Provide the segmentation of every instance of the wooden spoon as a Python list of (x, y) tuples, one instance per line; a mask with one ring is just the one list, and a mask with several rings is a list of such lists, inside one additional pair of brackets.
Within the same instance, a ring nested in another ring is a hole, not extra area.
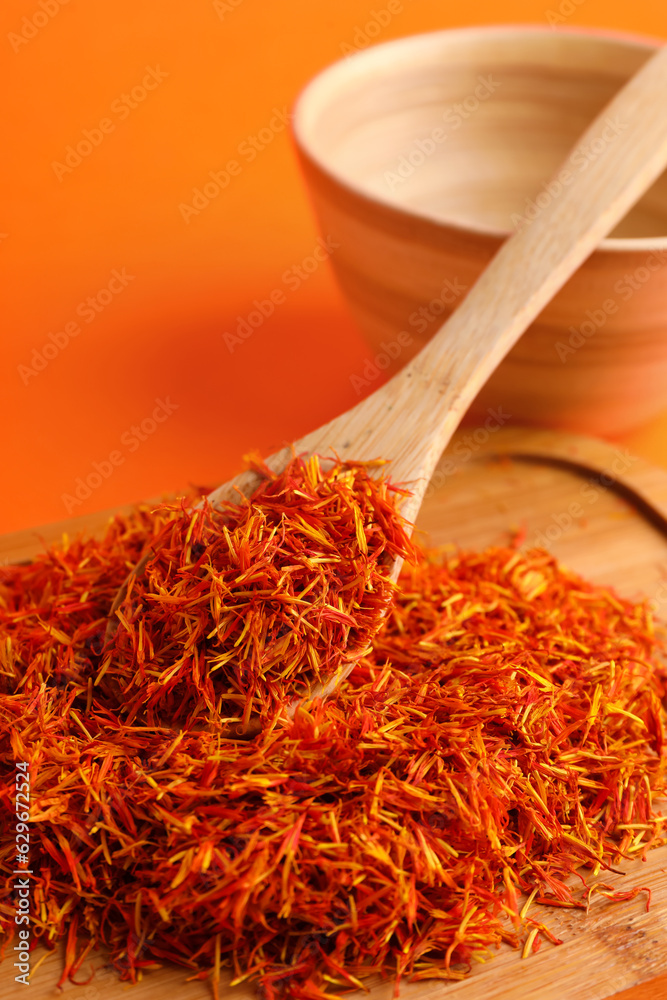
[[(572, 153), (564, 165), (572, 179), (553, 196), (544, 191), (544, 206), (531, 224), (507, 240), (453, 315), (418, 355), (385, 385), (351, 409), (265, 460), (275, 473), (282, 472), (293, 453), (336, 453), (340, 458), (366, 461), (380, 457), (392, 460), (388, 470), (394, 482), (408, 483), (413, 494), (402, 506), (402, 513), (413, 522), (437, 461), (478, 390), (540, 311), (667, 165), (667, 48), (662, 49), (631, 79), (585, 132), (577, 146), (591, 151), (577, 173), (573, 173)], [(248, 470), (209, 494), (211, 504), (250, 495), (259, 483), (258, 475)], [(313, 693), (328, 694), (345, 675), (342, 670), (330, 683)], [(113, 602), (112, 616), (126, 594), (128, 580)], [(133, 572), (140, 575), (151, 552), (146, 554)]]
[[(402, 512), (413, 521), (434, 468), (474, 396), (523, 332), (595, 247), (613, 228), (667, 166), (667, 46), (651, 57), (593, 122), (574, 148), (603, 149), (575, 173), (570, 156), (553, 177), (568, 168), (573, 180), (553, 198), (544, 190), (545, 207), (529, 226), (509, 237), (454, 313), (416, 357), (393, 378), (354, 407), (294, 443), (297, 453), (335, 453), (343, 459), (368, 460), (380, 457), (391, 459), (389, 474), (394, 482), (409, 482), (413, 493)], [(213, 491), (209, 498), (213, 503), (237, 497), (236, 489), (247, 495), (258, 485), (258, 476), (247, 471)], [(280, 473), (293, 453), (288, 446), (265, 460), (272, 470)]]

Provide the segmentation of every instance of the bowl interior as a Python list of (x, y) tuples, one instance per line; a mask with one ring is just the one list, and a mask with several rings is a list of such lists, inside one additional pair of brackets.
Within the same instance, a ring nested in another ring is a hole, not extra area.
[[(586, 127), (651, 52), (651, 44), (615, 36), (534, 29), (498, 28), (448, 31), (398, 40), (351, 57), (320, 74), (306, 89), (297, 107), (296, 134), (308, 153), (337, 178), (372, 197), (437, 221), (494, 233), (509, 233), (571, 150)], [(611, 235), (617, 238), (667, 238), (667, 176), (665, 172)], [(577, 148), (570, 160), (572, 174), (584, 169), (597, 150)], [(613, 142), (624, 124), (616, 122), (600, 138), (600, 143)]]

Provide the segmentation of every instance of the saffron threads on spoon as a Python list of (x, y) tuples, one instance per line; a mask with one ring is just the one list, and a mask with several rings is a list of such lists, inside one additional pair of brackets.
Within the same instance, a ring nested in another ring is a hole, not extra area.
[(326, 471), (317, 455), (305, 460), (295, 457), (279, 476), (261, 464), (252, 466), (263, 478), (251, 498), (217, 506), (173, 508), (149, 548), (154, 552), (142, 576), (133, 580), (115, 615), (119, 624), (94, 679), (95, 688), (112, 693), (130, 723), (139, 720), (155, 724), (167, 717), (173, 726), (245, 724), (280, 714), (298, 697), (332, 681), (366, 651), (388, 612), (395, 586), (389, 577), (396, 559), (408, 557), (413, 550), (395, 502), (407, 493), (368, 473), (385, 463), (329, 463)]

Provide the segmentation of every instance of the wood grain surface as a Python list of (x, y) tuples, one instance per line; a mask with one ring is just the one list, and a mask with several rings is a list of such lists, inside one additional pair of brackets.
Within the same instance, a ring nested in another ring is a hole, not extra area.
[[(527, 544), (544, 543), (567, 565), (599, 583), (613, 584), (620, 593), (634, 598), (643, 594), (653, 601), (658, 615), (667, 620), (667, 472), (654, 468), (630, 452), (597, 441), (553, 432), (517, 430), (479, 433), (469, 429), (459, 433), (439, 464), (417, 525), (431, 544), (479, 548), (506, 543), (519, 531)], [(600, 1000), (613, 996), (618, 1000), (667, 1000), (667, 851), (666, 847), (650, 852), (646, 860), (624, 866), (625, 875), (608, 877), (625, 889), (637, 885), (650, 887), (654, 897), (647, 913), (644, 893), (630, 902), (612, 904), (598, 898), (587, 913), (536, 906), (530, 914), (541, 917), (564, 943), (557, 947), (546, 944), (526, 961), (510, 948), (502, 947), (489, 962), (476, 966), (469, 979), (458, 983), (431, 982), (402, 986), (401, 997), (412, 1000)], [(94, 980), (83, 989), (68, 983), (61, 994), (55, 987), (60, 974), (61, 956), (38, 951), (34, 954), (29, 1000), (50, 1000), (60, 995), (87, 1000), (201, 1000), (211, 996), (207, 983), (186, 981), (189, 971), (171, 966), (148, 974), (133, 988), (119, 981), (99, 954), (92, 962), (99, 968)], [(63, 532), (101, 530), (109, 513), (0, 538), (0, 561), (28, 558)], [(22, 997), (24, 988), (14, 982), (10, 958), (0, 966), (0, 998)], [(254, 984), (221, 991), (230, 1000), (256, 998)], [(378, 982), (367, 995), (373, 1000), (391, 1000), (394, 985)], [(88, 978), (84, 967), (78, 978)]]

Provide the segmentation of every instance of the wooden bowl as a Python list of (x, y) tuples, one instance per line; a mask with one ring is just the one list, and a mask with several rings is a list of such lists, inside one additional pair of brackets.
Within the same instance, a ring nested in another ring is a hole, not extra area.
[[(526, 225), (569, 179), (551, 177), (571, 150), (569, 177), (586, 168), (596, 149), (572, 149), (583, 130), (656, 46), (649, 40), (611, 34), (529, 27), (493, 27), (452, 30), (404, 38), (353, 55), (320, 73), (299, 97), (294, 116), (295, 138), (320, 225), (333, 250), (331, 260), (346, 297), (376, 357), (350, 379), (360, 397), (374, 388), (374, 381), (403, 365), (440, 326), (513, 228)], [(610, 434), (644, 422), (667, 405), (667, 177), (665, 173), (540, 315), (477, 397), (469, 414), (479, 420), (491, 408), (523, 422)], [(611, 121), (598, 143), (614, 142), (624, 123)]]

